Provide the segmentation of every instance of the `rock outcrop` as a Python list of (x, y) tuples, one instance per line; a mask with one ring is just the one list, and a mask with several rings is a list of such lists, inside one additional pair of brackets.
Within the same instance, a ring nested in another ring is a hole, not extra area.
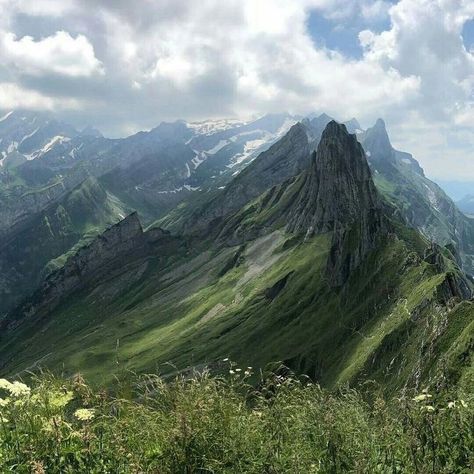
[(388, 230), (388, 225), (383, 214), (381, 201), (372, 179), (371, 173), (362, 148), (355, 136), (348, 133), (344, 125), (331, 121), (324, 131), (316, 153), (312, 154), (311, 165), (306, 174), (303, 186), (289, 218), (288, 227), (289, 232), (302, 233), (308, 236), (329, 232), (333, 232), (333, 241), (327, 267), (327, 274), (332, 286), (338, 287), (343, 285), (353, 270), (358, 266), (369, 250), (373, 249), (379, 236)]
[(15, 327), (24, 319), (40, 313), (44, 309), (51, 311), (62, 301), (74, 292), (86, 286), (91, 285), (116, 271), (121, 269), (130, 262), (152, 254), (152, 246), (161, 241), (166, 241), (171, 237), (168, 231), (156, 228), (144, 233), (136, 211), (121, 221), (112, 226), (96, 238), (88, 245), (83, 247), (75, 254), (68, 259), (63, 267), (49, 275), (44, 281), (41, 286), (26, 303), (7, 315), (0, 323), (0, 329)]

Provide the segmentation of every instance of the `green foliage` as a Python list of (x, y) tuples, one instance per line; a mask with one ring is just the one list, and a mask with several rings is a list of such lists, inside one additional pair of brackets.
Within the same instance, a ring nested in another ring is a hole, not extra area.
[(471, 472), (474, 467), (474, 398), (454, 399), (447, 394), (431, 394), (424, 390), (415, 395), (400, 394), (399, 398), (385, 399), (371, 386), (370, 397), (361, 392), (345, 389), (330, 393), (307, 379), (295, 378), (282, 368), (261, 378), (257, 387), (247, 384), (253, 369), (242, 369), (225, 359), (219, 368), (223, 376), (211, 376), (206, 372), (181, 376), (167, 382), (155, 375), (141, 377), (135, 385), (117, 383), (114, 396), (104, 390), (92, 390), (80, 376), (67, 380), (43, 375), (32, 382), (32, 389), (19, 382), (0, 381), (0, 389), (3, 397), (0, 401), (0, 468), (2, 472), (37, 473), (185, 473), (198, 472), (229, 473), (328, 473), (351, 472), (397, 473), (454, 473)]

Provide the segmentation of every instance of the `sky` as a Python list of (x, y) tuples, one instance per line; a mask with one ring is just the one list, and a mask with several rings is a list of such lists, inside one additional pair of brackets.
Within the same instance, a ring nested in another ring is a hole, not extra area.
[(340, 120), (356, 117), (364, 127), (371, 126), (378, 117), (384, 117), (394, 146), (414, 155), (433, 179), (474, 181), (474, 0), (134, 0), (0, 0), (0, 109), (48, 110), (78, 126), (89, 124), (97, 127), (109, 136), (123, 136), (155, 126), (163, 120), (200, 120), (225, 117), (244, 118), (282, 111), (298, 114), (325, 112)]

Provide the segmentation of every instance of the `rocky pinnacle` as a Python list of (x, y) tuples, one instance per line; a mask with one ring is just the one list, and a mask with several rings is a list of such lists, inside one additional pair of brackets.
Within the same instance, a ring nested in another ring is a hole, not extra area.
[(364, 151), (354, 135), (349, 134), (344, 125), (331, 121), (324, 131), (316, 153), (313, 154), (310, 167), (305, 176), (305, 180), (298, 198), (289, 217), (288, 228), (290, 232), (303, 233), (307, 236), (332, 232), (333, 238), (327, 269), (328, 277), (332, 286), (342, 286), (354, 268), (358, 266), (369, 250), (373, 248), (379, 235), (386, 227), (379, 196), (374, 184)]

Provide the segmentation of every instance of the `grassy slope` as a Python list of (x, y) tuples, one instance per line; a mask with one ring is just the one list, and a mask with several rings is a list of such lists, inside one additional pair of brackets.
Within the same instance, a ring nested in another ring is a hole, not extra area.
[[(122, 275), (73, 297), (50, 315), (47, 321), (26, 325), (7, 341), (1, 341), (2, 359), (9, 361), (3, 372), (8, 373), (44, 366), (70, 373), (79, 370), (96, 382), (110, 381), (115, 373), (126, 370), (172, 372), (176, 369), (168, 361), (180, 369), (191, 365), (212, 364), (227, 356), (241, 364), (262, 367), (270, 361), (282, 360), (291, 367), (317, 377), (327, 387), (369, 376), (395, 389), (409, 382), (417, 384), (443, 369), (441, 360), (435, 368), (425, 353), (429, 349), (449, 362), (443, 371), (468, 383), (472, 378), (469, 365), (472, 354), (472, 305), (468, 302), (448, 313), (436, 303), (436, 288), (444, 278), (433, 267), (420, 259), (419, 254), (426, 244), (416, 233), (402, 228), (397, 233), (403, 238), (389, 237), (352, 277), (347, 291), (334, 291), (329, 288), (323, 277), (330, 239), (329, 235), (318, 236), (303, 243), (279, 230), (247, 244), (240, 258), (243, 262), (221, 275), (240, 247), (187, 252), (183, 248), (178, 259), (153, 258), (122, 269)], [(264, 294), (266, 290), (286, 277), (287, 283), (273, 301)], [(453, 320), (455, 324), (444, 325), (446, 318)], [(146, 269), (143, 274), (137, 270), (145, 265)]]

